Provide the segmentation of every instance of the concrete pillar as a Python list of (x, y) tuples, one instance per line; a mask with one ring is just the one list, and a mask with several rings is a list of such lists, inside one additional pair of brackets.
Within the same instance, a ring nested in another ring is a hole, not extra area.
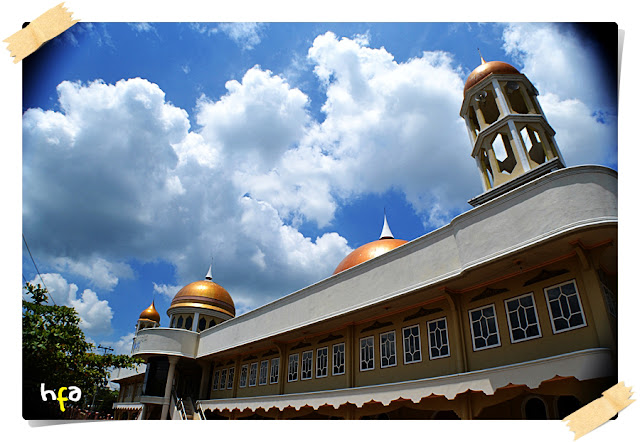
[(203, 399), (207, 393), (208, 379), (209, 379), (211, 364), (207, 362), (199, 364), (201, 368), (201, 375), (200, 386), (197, 400), (198, 399)]
[(480, 128), (481, 132), (484, 129), (489, 126), (486, 122), (483, 114), (479, 107), (478, 102), (473, 98), (472, 97), (471, 103), (476, 115)]
[(345, 367), (347, 383), (347, 387), (355, 387), (355, 382), (356, 370), (358, 366), (356, 359), (359, 355), (357, 344), (357, 335), (355, 332), (355, 326), (351, 324), (347, 326), (345, 349)]
[(519, 162), (525, 172), (531, 170), (531, 166), (529, 162), (528, 156), (524, 147), (521, 141), (520, 133), (518, 131), (513, 121), (508, 121), (508, 126), (510, 130), (516, 152), (519, 158)]
[(198, 324), (199, 318), (199, 312), (195, 312), (194, 316), (194, 320), (192, 326), (192, 331), (197, 331)]
[(165, 387), (162, 410), (161, 415), (161, 420), (166, 420), (167, 413), (168, 413), (171, 395), (171, 391), (175, 372), (175, 368), (179, 358), (178, 356), (169, 356), (169, 368), (166, 382)]
[(475, 159), (481, 178), (484, 192), (490, 189), (491, 188), (490, 183), (490, 182), (487, 176), (487, 172), (483, 164), (480, 156), (476, 156)]
[(503, 117), (509, 114), (510, 112), (506, 99), (500, 86), (497, 80), (493, 78), (492, 85), (494, 89), (494, 93), (496, 94), (497, 102), (500, 112)]

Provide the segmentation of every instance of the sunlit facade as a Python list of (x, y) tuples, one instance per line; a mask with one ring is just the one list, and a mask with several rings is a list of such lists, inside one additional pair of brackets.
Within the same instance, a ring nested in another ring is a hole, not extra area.
[(148, 419), (555, 419), (564, 417), (617, 382), (617, 172), (601, 166), (567, 167), (537, 98), (538, 92), (524, 75), (504, 62), (483, 62), (467, 79), (460, 116), (465, 120), (484, 192), (469, 201), (472, 209), (454, 218), (450, 223), (409, 242), (394, 238), (385, 216), (380, 238), (355, 250), (325, 279), (236, 318), (232, 296), (213, 280), (211, 269), (204, 280), (189, 284), (177, 293), (167, 313), (167, 327), (147, 309), (141, 315), (131, 353), (146, 360), (146, 372), (118, 378), (121, 388), (116, 417)]

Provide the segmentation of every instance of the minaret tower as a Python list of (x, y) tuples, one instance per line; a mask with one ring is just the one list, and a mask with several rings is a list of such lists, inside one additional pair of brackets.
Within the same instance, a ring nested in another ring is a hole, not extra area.
[(482, 181), (484, 193), (468, 202), (472, 205), (476, 206), (553, 170), (566, 166), (555, 141), (555, 131), (550, 127), (537, 99), (538, 92), (525, 75), (509, 64), (498, 61), (487, 62), (481, 57), (482, 64), (469, 75), (464, 88), (464, 99), (460, 113), (466, 124), (473, 149), (471, 155), (475, 158)]

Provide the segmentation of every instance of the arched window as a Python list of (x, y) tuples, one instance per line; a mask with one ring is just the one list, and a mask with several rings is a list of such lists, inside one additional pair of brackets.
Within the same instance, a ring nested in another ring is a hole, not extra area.
[(528, 420), (544, 420), (548, 419), (547, 411), (544, 402), (540, 399), (536, 397), (532, 397), (526, 402), (525, 407), (525, 418)]
[(193, 323), (193, 319), (190, 315), (189, 317), (187, 317), (185, 324), (185, 329), (190, 330), (191, 330)]
[(211, 319), (209, 323), (209, 328), (215, 326), (213, 325), (217, 325), (216, 324), (214, 319)]
[(206, 319), (201, 317), (198, 323), (198, 331), (201, 331), (205, 329), (206, 327)]
[(177, 321), (176, 326), (178, 328), (182, 328), (183, 322), (183, 317), (181, 316), (179, 316)]

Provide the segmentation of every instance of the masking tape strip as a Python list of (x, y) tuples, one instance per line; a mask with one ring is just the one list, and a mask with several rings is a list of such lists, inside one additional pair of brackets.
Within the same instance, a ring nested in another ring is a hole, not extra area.
[(631, 404), (634, 400), (630, 399), (632, 393), (630, 388), (625, 387), (623, 382), (620, 382), (602, 393), (602, 397), (595, 400), (576, 411), (563, 419), (563, 421), (568, 421), (569, 429), (575, 433), (575, 440), (590, 432), (609, 420), (624, 408)]
[(9, 43), (7, 49), (11, 52), (11, 56), (15, 57), (14, 63), (17, 63), (32, 53), (47, 41), (57, 36), (79, 21), (80, 20), (72, 20), (72, 14), (63, 6), (64, 2), (60, 4), (50, 9), (31, 22), (29, 25), (10, 36), (3, 41)]

